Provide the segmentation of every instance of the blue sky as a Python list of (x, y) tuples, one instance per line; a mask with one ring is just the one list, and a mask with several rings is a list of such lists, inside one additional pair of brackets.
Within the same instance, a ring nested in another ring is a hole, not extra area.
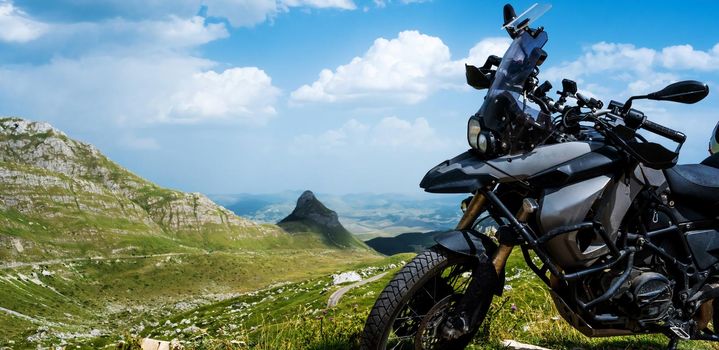
[[(487, 54), (501, 54), (508, 43), (507, 34), (500, 30), (502, 1), (320, 0), (106, 0), (14, 1), (0, 2), (0, 114), (50, 122), (73, 137), (93, 144), (119, 164), (166, 187), (210, 193), (261, 193), (308, 189), (328, 193), (379, 192), (419, 193), (418, 182), (429, 167), (466, 149), (465, 120), (478, 109), (484, 94), (464, 87), (463, 63), (482, 64)], [(686, 132), (689, 137), (680, 162), (697, 162), (705, 157), (709, 133), (719, 118), (719, 29), (714, 24), (719, 4), (709, 1), (685, 1), (680, 4), (608, 1), (600, 2), (555, 1), (552, 9), (537, 22), (549, 32), (548, 57), (541, 76), (558, 86), (563, 77), (577, 79), (580, 91), (605, 99), (624, 99), (634, 93), (648, 93), (676, 80), (693, 79), (708, 82), (712, 91), (707, 99), (696, 105), (637, 103), (651, 119)], [(534, 2), (513, 2), (519, 12)]]

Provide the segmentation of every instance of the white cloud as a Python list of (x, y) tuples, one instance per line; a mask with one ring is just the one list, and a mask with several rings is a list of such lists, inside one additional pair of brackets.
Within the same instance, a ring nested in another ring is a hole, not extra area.
[[(232, 67), (216, 73), (217, 63), (195, 56), (194, 49), (198, 46), (229, 36), (224, 23), (209, 23), (201, 16), (181, 17), (170, 15), (160, 19), (128, 20), (120, 17), (94, 22), (64, 23), (48, 24), (49, 32), (32, 44), (53, 52), (54, 56), (48, 63), (33, 65), (8, 65), (0, 67), (0, 100), (4, 107), (30, 118), (58, 120), (71, 118), (81, 125), (90, 121), (107, 125), (120, 124), (129, 127), (158, 123), (194, 123), (208, 121), (230, 122), (243, 124), (262, 125), (275, 114), (274, 105), (280, 93), (266, 73), (255, 67)], [(147, 142), (128, 142), (129, 145), (152, 146)]]
[(690, 45), (680, 45), (663, 48), (661, 52), (661, 61), (664, 67), (672, 69), (686, 69), (709, 70), (719, 70), (719, 42), (710, 50), (706, 51), (696, 50)]
[(364, 124), (352, 118), (339, 128), (328, 130), (318, 135), (312, 135), (306, 134), (295, 137), (290, 148), (290, 152), (299, 153), (351, 154), (370, 151), (375, 152), (379, 150), (397, 152), (419, 150), (434, 150), (441, 149), (447, 146), (448, 142), (438, 136), (436, 132), (429, 124), (425, 118), (418, 118), (413, 121), (401, 119), (393, 116), (384, 118), (373, 125)]
[(194, 123), (206, 121), (234, 122), (244, 124), (261, 125), (274, 115), (273, 105), (279, 93), (278, 89), (272, 85), (270, 77), (256, 67), (230, 68), (219, 74), (210, 70), (215, 64), (210, 61), (180, 54), (163, 53), (137, 56), (121, 56), (91, 55), (76, 59), (56, 59), (47, 64), (39, 66), (15, 66), (0, 68), (0, 101), (7, 109), (24, 111), (26, 117), (41, 119), (69, 119), (81, 123), (121, 124), (128, 127), (158, 123)]
[(625, 81), (634, 79), (638, 76), (652, 75), (657, 69), (678, 70), (719, 70), (719, 43), (707, 51), (696, 50), (690, 45), (681, 45), (665, 47), (660, 50), (638, 47), (628, 44), (600, 42), (588, 47), (581, 56), (573, 61), (564, 62), (545, 71), (542, 75), (545, 79), (556, 80), (567, 78), (579, 80), (583, 77), (610, 72), (616, 73), (616, 78)]
[(0, 68), (0, 100), (5, 108), (18, 111), (30, 118), (51, 119), (72, 118), (79, 123), (85, 121), (117, 123), (130, 126), (160, 122), (169, 123), (193, 123), (203, 121), (235, 122), (245, 124), (264, 124), (274, 113), (274, 106), (279, 90), (271, 84), (271, 78), (261, 70), (254, 67), (233, 67), (218, 73), (212, 70), (217, 63), (194, 56), (192, 51), (195, 47), (228, 36), (225, 24), (209, 24), (201, 17), (182, 18), (171, 16), (163, 20), (149, 20), (133, 21), (122, 19), (114, 19), (93, 23), (88, 22), (56, 25), (41, 39), (57, 45), (73, 47), (72, 55), (64, 56), (58, 53), (49, 62), (38, 65), (7, 65)]
[(252, 26), (264, 22), (273, 18), (282, 12), (286, 12), (293, 8), (308, 8), (329, 9), (352, 10), (356, 9), (355, 3), (351, 0), (207, 0), (204, 2), (207, 7), (207, 15), (225, 18), (235, 27)]
[(295, 103), (318, 102), (338, 102), (365, 99), (375, 99), (398, 100), (405, 103), (416, 103), (426, 98), (432, 93), (443, 88), (460, 86), (462, 82), (461, 76), (465, 62), (477, 64), (482, 63), (488, 54), (501, 55), (509, 44), (509, 39), (489, 38), (477, 44), (470, 52), (469, 58), (452, 62), (449, 48), (439, 38), (419, 33), (418, 31), (403, 31), (394, 39), (378, 38), (363, 56), (353, 58), (350, 63), (338, 67), (333, 71), (329, 69), (322, 70), (317, 81), (303, 86), (292, 92), (291, 99)]
[(122, 31), (126, 32), (131, 30), (141, 35), (152, 37), (154, 42), (167, 46), (191, 47), (204, 44), (218, 39), (227, 37), (229, 34), (223, 23), (213, 23), (207, 24), (204, 18), (197, 16), (189, 18), (182, 18), (175, 16), (170, 16), (168, 21), (144, 21), (137, 23), (128, 22), (122, 23), (118, 23), (118, 27), (122, 27)]
[(328, 9), (353, 10), (357, 7), (353, 0), (149, 0), (52, 0), (55, 6), (64, 8), (68, 12), (81, 10), (85, 16), (95, 16), (95, 21), (102, 19), (115, 18), (129, 19), (134, 21), (145, 20), (163, 20), (172, 15), (182, 18), (190, 18), (196, 15), (204, 5), (208, 16), (227, 19), (233, 27), (250, 27), (273, 19), (278, 15), (289, 11), (293, 8), (306, 9)]
[(491, 55), (495, 55), (501, 57), (508, 48), (511, 42), (510, 40), (504, 37), (491, 37), (482, 40), (469, 50), (469, 56), (461, 60), (460, 61), (475, 65), (483, 65), (487, 58)]
[(120, 18), (115, 18), (98, 22), (85, 22), (52, 24), (52, 29), (41, 39), (36, 42), (46, 50), (52, 50), (59, 54), (67, 52), (73, 55), (83, 55), (89, 52), (97, 52), (110, 53), (117, 55), (135, 55), (141, 52), (183, 51), (229, 36), (227, 29), (223, 23), (207, 23), (204, 18), (197, 16), (183, 18), (172, 15), (163, 19), (143, 20), (131, 20)]
[(279, 89), (272, 85), (271, 78), (263, 71), (255, 67), (230, 68), (221, 73), (210, 71), (199, 73), (195, 73), (189, 81), (175, 93), (171, 100), (171, 104), (169, 112), (159, 118), (163, 121), (189, 123), (210, 120), (229, 120), (254, 124), (264, 124), (266, 120), (276, 113), (274, 105), (280, 93)]
[(638, 48), (630, 44), (619, 44), (613, 43), (601, 42), (595, 44), (584, 50), (584, 54), (574, 61), (564, 62), (557, 66), (552, 67), (543, 72), (540, 77), (551, 80), (559, 80), (565, 78), (578, 80), (582, 77), (598, 73), (624, 71), (637, 72), (648, 72), (654, 63), (657, 54), (655, 50), (644, 48)]
[(430, 127), (428, 121), (424, 118), (416, 118), (413, 122), (394, 117), (388, 117), (383, 119), (374, 127), (372, 137), (370, 141), (371, 145), (394, 148), (427, 149), (433, 149), (442, 147), (445, 143), (439, 139), (434, 129)]
[(32, 19), (23, 11), (14, 6), (11, 1), (2, 1), (0, 4), (0, 40), (8, 42), (14, 42), (21, 43), (34, 40), (41, 36), (47, 29), (47, 25), (41, 22)]
[(282, 4), (289, 7), (303, 7), (326, 8), (334, 8), (346, 10), (353, 10), (357, 8), (356, 4), (351, 0), (283, 0)]

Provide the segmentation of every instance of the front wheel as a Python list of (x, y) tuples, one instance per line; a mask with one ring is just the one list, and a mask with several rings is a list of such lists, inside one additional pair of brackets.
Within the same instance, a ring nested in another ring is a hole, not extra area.
[(361, 349), (366, 350), (405, 349), (462, 349), (469, 344), (486, 314), (493, 294), (486, 289), (481, 292), (477, 321), (470, 331), (458, 338), (447, 342), (441, 335), (441, 328), (467, 289), (477, 262), (475, 258), (450, 252), (440, 246), (434, 246), (418, 255), (399, 271), (380, 294), (368, 317), (361, 340)]

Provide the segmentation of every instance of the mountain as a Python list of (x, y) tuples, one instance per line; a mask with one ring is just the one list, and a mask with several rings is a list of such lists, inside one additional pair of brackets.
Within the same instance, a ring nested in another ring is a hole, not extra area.
[(0, 118), (0, 228), (0, 260), (25, 261), (40, 258), (49, 258), (108, 255), (117, 253), (138, 254), (218, 249), (256, 244), (260, 241), (287, 235), (273, 225), (260, 225), (238, 216), (199, 193), (185, 193), (160, 187), (134, 174), (108, 159), (91, 145), (71, 139), (65, 134), (46, 123), (28, 121), (17, 118)]
[[(419, 192), (415, 194), (375, 193), (334, 194), (323, 193), (317, 194), (325, 205), (335, 210), (342, 219), (343, 226), (362, 240), (381, 236), (389, 237), (408, 232), (421, 232), (445, 230), (454, 227), (461, 217), (460, 203), (467, 195), (438, 195)], [(259, 222), (275, 223), (291, 213), (301, 192), (287, 191), (267, 194), (211, 194), (207, 196), (240, 216)]]
[(286, 231), (292, 233), (314, 232), (320, 235), (325, 243), (341, 248), (367, 249), (366, 245), (356, 238), (347, 230), (343, 227), (338, 218), (337, 213), (329, 209), (317, 199), (313, 192), (309, 191), (305, 191), (298, 199), (294, 210), (286, 217), (278, 222), (278, 225)]

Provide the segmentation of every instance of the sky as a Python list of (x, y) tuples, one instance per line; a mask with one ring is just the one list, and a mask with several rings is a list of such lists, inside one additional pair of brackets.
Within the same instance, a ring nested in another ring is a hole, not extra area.
[[(267, 193), (307, 189), (327, 193), (420, 193), (418, 183), (429, 168), (466, 150), (466, 120), (480, 107), (485, 91), (475, 91), (464, 84), (464, 63), (481, 65), (489, 54), (501, 55), (511, 41), (501, 27), (503, 1), (337, 0), (64, 0), (46, 1), (0, 0), (0, 114), (49, 122), (72, 137), (92, 144), (124, 167), (163, 186), (181, 190), (209, 193)], [(577, 81), (580, 91), (608, 102), (660, 89), (671, 82), (692, 79), (709, 83), (711, 95), (696, 105), (647, 102), (635, 103), (650, 119), (688, 134), (679, 163), (700, 162), (707, 154), (707, 142), (719, 116), (719, 27), (715, 25), (719, 3), (708, 1), (659, 2), (637, 1), (554, 1), (552, 9), (534, 24), (544, 26), (550, 40), (544, 48), (549, 55), (539, 76), (559, 88), (562, 77)], [(515, 1), (517, 12), (534, 4), (530, 1)]]

